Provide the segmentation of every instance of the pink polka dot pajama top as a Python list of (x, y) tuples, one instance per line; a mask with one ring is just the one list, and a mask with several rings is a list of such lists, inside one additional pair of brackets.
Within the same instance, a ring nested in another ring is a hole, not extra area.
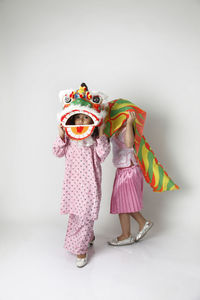
[(64, 142), (59, 136), (53, 146), (53, 153), (58, 157), (65, 157), (65, 172), (63, 184), (63, 189), (61, 203), (61, 214), (69, 214), (68, 226), (65, 241), (65, 247), (71, 252), (75, 254), (82, 254), (87, 252), (88, 243), (92, 240), (94, 234), (93, 229), (94, 220), (98, 219), (101, 197), (101, 181), (102, 177), (101, 164), (110, 152), (110, 145), (105, 135), (95, 139), (92, 145), (87, 146), (78, 141), (74, 141), (66, 137)]

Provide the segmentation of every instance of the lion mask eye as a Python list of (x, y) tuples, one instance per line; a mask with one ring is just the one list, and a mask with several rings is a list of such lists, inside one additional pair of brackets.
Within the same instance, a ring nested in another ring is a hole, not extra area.
[(73, 100), (68, 96), (66, 94), (63, 99), (64, 101), (64, 103), (68, 104), (69, 103)]
[(97, 95), (92, 97), (92, 102), (96, 104), (99, 104), (101, 101), (100, 97)]

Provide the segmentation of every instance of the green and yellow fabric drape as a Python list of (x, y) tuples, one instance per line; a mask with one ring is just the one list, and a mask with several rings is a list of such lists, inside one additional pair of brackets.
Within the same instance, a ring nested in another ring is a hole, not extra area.
[(105, 130), (105, 134), (109, 137), (116, 133), (123, 125), (126, 121), (129, 115), (128, 111), (134, 111), (136, 115), (136, 119), (133, 125), (135, 130), (135, 142), (134, 146), (136, 155), (140, 166), (146, 181), (152, 187), (154, 192), (159, 192), (175, 190), (179, 188), (172, 180), (157, 159), (154, 153), (143, 134), (144, 125), (146, 118), (146, 112), (141, 109), (133, 103), (127, 100), (123, 99), (117, 99), (108, 103), (107, 114), (105, 121), (106, 125)]

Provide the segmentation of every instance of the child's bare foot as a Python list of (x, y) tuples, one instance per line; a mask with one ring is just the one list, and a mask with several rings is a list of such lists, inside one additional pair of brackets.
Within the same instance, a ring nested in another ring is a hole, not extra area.
[(79, 254), (78, 253), (77, 258), (85, 258), (86, 257), (86, 253), (84, 254)]
[(135, 238), (131, 235), (130, 235), (127, 237), (126, 235), (122, 235), (116, 238), (111, 241), (108, 241), (108, 244), (112, 246), (121, 246), (130, 245), (134, 243), (135, 242)]
[(76, 263), (77, 267), (82, 268), (80, 267), (84, 267), (87, 263), (87, 253), (83, 254), (79, 254), (77, 255), (77, 259)]
[(141, 231), (144, 227), (147, 221), (146, 218), (143, 222), (139, 223), (139, 231)]
[(135, 241), (137, 242), (144, 237), (149, 230), (150, 230), (153, 225), (153, 222), (151, 221), (146, 221), (143, 227), (141, 228), (143, 229), (140, 229), (136, 236), (136, 237)]
[(126, 235), (123, 234), (118, 237), (117, 238), (118, 241), (121, 241), (126, 239), (129, 238), (130, 234), (130, 233)]

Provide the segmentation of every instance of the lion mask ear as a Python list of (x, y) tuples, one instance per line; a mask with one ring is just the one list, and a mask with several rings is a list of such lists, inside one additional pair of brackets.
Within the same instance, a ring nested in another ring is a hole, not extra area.
[(68, 97), (73, 97), (75, 92), (74, 91), (73, 89), (65, 89), (67, 90), (62, 90), (60, 91), (58, 97), (59, 95), (59, 99), (60, 101), (63, 105), (64, 107), (64, 104), (63, 99), (66, 94)]
[(105, 94), (99, 91), (91, 91), (90, 94), (92, 98), (97, 97), (101, 98), (100, 99), (100, 103), (105, 102), (107, 100), (108, 96)]

